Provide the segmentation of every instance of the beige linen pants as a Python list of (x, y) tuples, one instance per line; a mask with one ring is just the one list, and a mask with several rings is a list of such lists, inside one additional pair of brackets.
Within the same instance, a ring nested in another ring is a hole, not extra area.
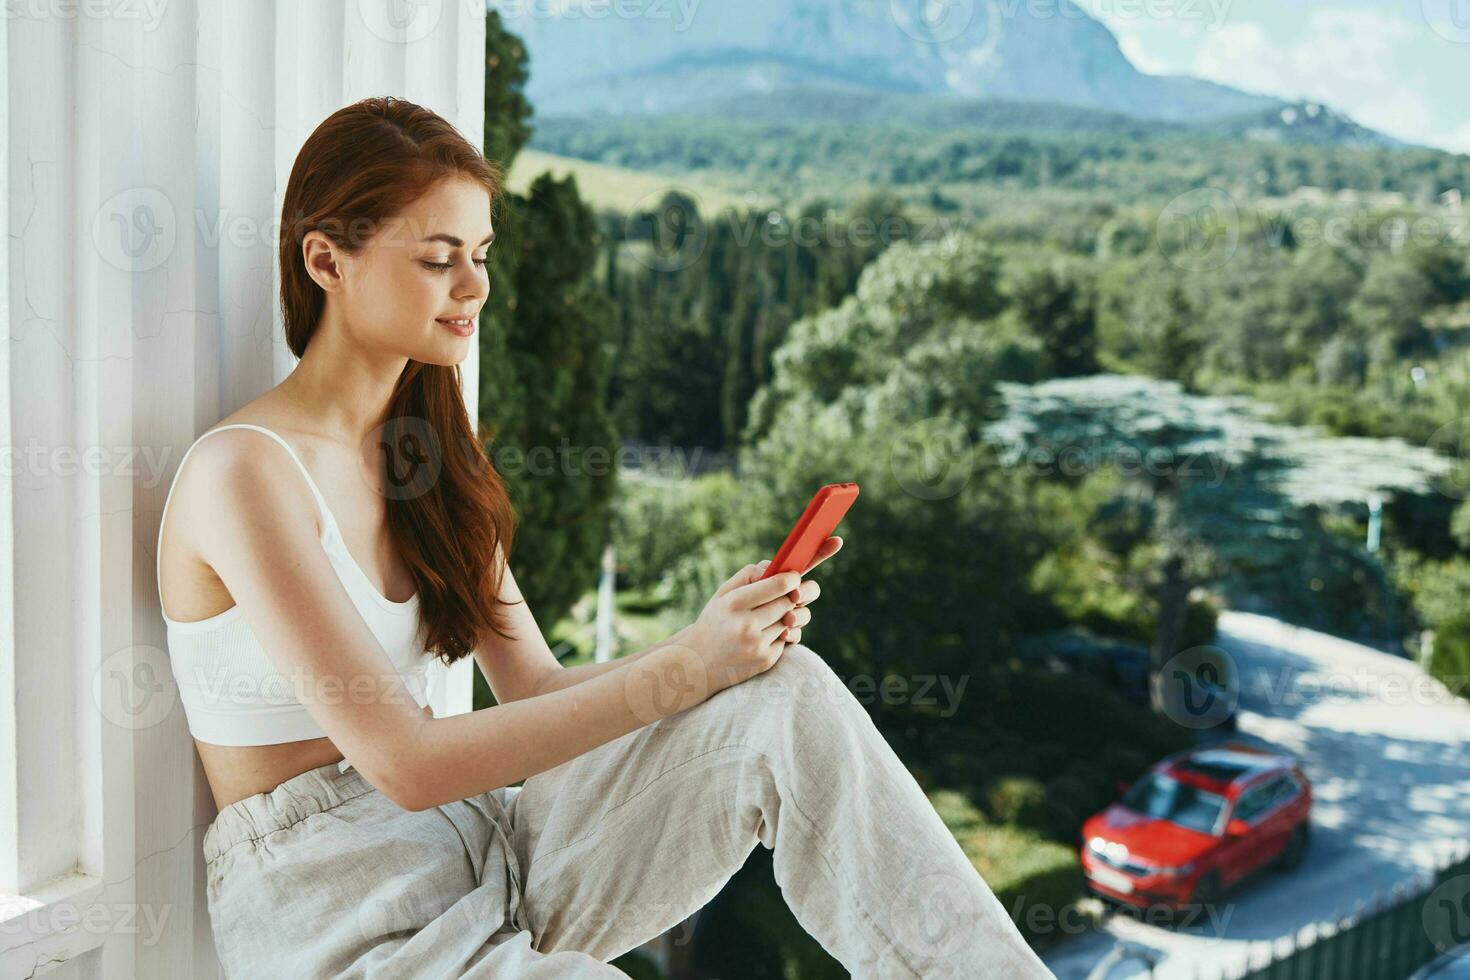
[(765, 673), (513, 786), (416, 812), (398, 808), (355, 771), (328, 763), (223, 809), (204, 834), (208, 904), (217, 951), (230, 978), (601, 978), (626, 976), (606, 962), (674, 926), (714, 897), (758, 842), (772, 850), (775, 877), (798, 922), (856, 978), (1051, 978), (852, 693), (814, 651), (798, 643)]

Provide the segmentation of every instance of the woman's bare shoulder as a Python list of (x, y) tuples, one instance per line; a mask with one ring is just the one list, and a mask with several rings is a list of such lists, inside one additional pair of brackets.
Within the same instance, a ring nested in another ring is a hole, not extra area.
[[(310, 435), (302, 431), (297, 420), (271, 408), (251, 403), (237, 410), (208, 428), (208, 439), (202, 432), (176, 476), (168, 515), (171, 519), (177, 510), (185, 528), (196, 528), (207, 525), (209, 512), (220, 507), (222, 481), (252, 473), (290, 486), (297, 466), (271, 439), (247, 430), (213, 431), (229, 425), (248, 424), (261, 426), (284, 438), (300, 458), (311, 459), (312, 452)], [(197, 553), (200, 538), (184, 529), (179, 540), (187, 551)]]
[(309, 421), (302, 418), (277, 398), (274, 389), (239, 407), (214, 425), (210, 429), (232, 424), (253, 424), (272, 430), (293, 442), (309, 440), (311, 436)]

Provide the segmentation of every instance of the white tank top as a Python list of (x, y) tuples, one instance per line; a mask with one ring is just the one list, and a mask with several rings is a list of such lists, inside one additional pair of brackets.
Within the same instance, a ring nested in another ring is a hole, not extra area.
[[(295, 697), (296, 686), (274, 666), (235, 605), (218, 614), (198, 621), (176, 621), (164, 614), (171, 668), (179, 689), (191, 734), (201, 742), (232, 746), (271, 745), (325, 736), (324, 732)], [(320, 510), (323, 530), (320, 541), (351, 599), (421, 707), (427, 704), (427, 668), (434, 658), (419, 642), (421, 621), (418, 594), (398, 603), (382, 595), (350, 554), (336, 522), (316, 484), (290, 445), (274, 431), (250, 423), (220, 425), (200, 436), (183, 456), (167, 496), (160, 521), (157, 569), (161, 607), (161, 544), (164, 518), (178, 476), (195, 444), (212, 433), (233, 428), (253, 429), (267, 435), (284, 447), (302, 474)], [(351, 686), (341, 685), (340, 696), (351, 696)], [(352, 764), (344, 759), (338, 770), (345, 771)]]

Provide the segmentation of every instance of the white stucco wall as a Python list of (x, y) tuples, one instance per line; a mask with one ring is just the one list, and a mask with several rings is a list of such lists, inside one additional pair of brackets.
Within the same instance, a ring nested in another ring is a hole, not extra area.
[[(279, 324), (273, 241), (286, 179), (301, 141), (331, 111), (362, 97), (391, 93), (442, 113), (478, 145), (483, 131), (484, 0), (136, 0), (8, 0), (0, 29), (6, 71), (0, 79), (0, 226), (0, 333), (0, 590), (0, 979), (53, 970), (58, 977), (209, 977), (217, 974), (205, 907), (200, 839), (215, 812), (167, 668), (154, 571), (159, 513), (179, 458), (198, 433), (284, 377), (294, 365)], [(436, 713), (469, 709), (469, 660), (437, 688)], [(478, 357), (465, 361), (468, 404), (477, 404)]]

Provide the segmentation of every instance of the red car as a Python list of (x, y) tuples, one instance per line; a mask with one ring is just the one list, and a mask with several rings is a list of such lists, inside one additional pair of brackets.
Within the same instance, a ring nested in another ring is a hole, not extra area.
[(1234, 742), (1183, 752), (1160, 761), (1125, 792), (1120, 800), (1084, 822), (1081, 841), (1081, 864), (1091, 890), (1101, 896), (1140, 907), (1175, 907), (1213, 902), (1222, 891), (1249, 874), (1271, 865), (1289, 869), (1299, 864), (1309, 839), (1311, 791), (1308, 780), (1292, 758)]

